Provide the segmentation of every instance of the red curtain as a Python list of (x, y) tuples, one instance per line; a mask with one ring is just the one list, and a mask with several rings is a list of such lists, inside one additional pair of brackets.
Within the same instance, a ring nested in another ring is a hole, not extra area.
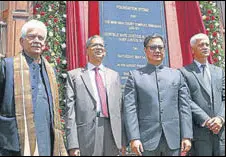
[[(176, 3), (177, 16), (179, 29), (180, 38), (180, 42), (182, 51), (183, 62), (183, 66), (187, 65), (191, 63), (193, 59), (190, 46), (190, 39), (194, 34), (199, 33), (206, 33), (202, 18), (198, 1), (175, 1)], [(209, 57), (209, 61), (211, 62), (211, 60)]]
[(94, 35), (99, 35), (100, 33), (99, 18), (99, 2), (97, 1), (89, 1), (88, 4), (88, 37), (90, 37)]
[(66, 12), (67, 16), (66, 21), (66, 50), (66, 54), (68, 65), (68, 70), (71, 70), (76, 68), (85, 66), (87, 61), (86, 60), (86, 37), (85, 26), (86, 26), (84, 10), (85, 9), (84, 2), (82, 1), (67, 1), (66, 4)]

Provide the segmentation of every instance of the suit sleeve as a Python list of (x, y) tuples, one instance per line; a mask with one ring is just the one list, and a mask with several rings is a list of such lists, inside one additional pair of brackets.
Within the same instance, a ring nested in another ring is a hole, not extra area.
[(78, 138), (77, 131), (76, 116), (75, 109), (76, 105), (75, 98), (76, 98), (74, 90), (75, 89), (74, 86), (72, 79), (72, 76), (70, 76), (70, 73), (68, 73), (66, 85), (66, 99), (65, 116), (64, 115), (65, 123), (65, 130), (66, 138), (67, 150), (69, 150), (73, 148), (79, 148)]
[(192, 121), (192, 115), (190, 106), (189, 101), (189, 97), (188, 88), (186, 83), (183, 78), (183, 77), (180, 72), (180, 80), (179, 97), (179, 108), (181, 128), (181, 138), (188, 138), (192, 139), (193, 138)]
[[(208, 114), (198, 105), (192, 100), (190, 91), (187, 87), (188, 91), (187, 89), (188, 97), (188, 99), (191, 109), (193, 120), (197, 123), (195, 124), (199, 124), (201, 127), (202, 125), (206, 120), (210, 118)], [(180, 71), (182, 74), (185, 82), (187, 83), (187, 80), (182, 69), (180, 69)]]
[(222, 71), (222, 88), (221, 86), (222, 90), (221, 92), (223, 92), (221, 94), (222, 98), (221, 96), (221, 101), (222, 101), (220, 109), (217, 115), (218, 116), (222, 117), (225, 121), (225, 74), (223, 70)]
[[(123, 109), (123, 97), (121, 93), (120, 104), (119, 102), (120, 107), (121, 117), (122, 124), (121, 122), (122, 126), (122, 146), (126, 146), (127, 139), (126, 138), (125, 126), (124, 123), (123, 111), (122, 107)], [(120, 77), (118, 73), (117, 78), (117, 82), (119, 87), (121, 88)]]
[(4, 82), (5, 79), (4, 72), (5, 67), (4, 69), (5, 65), (4, 67), (4, 60), (0, 58), (0, 105), (2, 103), (4, 94), (4, 88), (5, 84), (4, 86), (5, 82), (4, 84), (5, 80)]
[(129, 72), (129, 76), (125, 86), (124, 97), (123, 110), (125, 126), (127, 137), (129, 141), (133, 140), (134, 139), (140, 139), (139, 127), (137, 113), (137, 94), (135, 85), (135, 81), (131, 72)]

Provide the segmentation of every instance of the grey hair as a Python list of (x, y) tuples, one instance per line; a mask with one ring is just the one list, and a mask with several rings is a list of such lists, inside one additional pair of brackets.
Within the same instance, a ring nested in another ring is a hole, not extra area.
[(86, 43), (86, 47), (87, 49), (90, 45), (92, 40), (96, 38), (101, 38), (103, 41), (104, 42), (103, 38), (102, 37), (98, 35), (93, 35), (95, 36), (91, 36), (87, 41)]
[(196, 43), (197, 40), (200, 39), (204, 39), (209, 40), (208, 36), (206, 34), (202, 33), (198, 33), (198, 34), (193, 35), (190, 40), (190, 43), (191, 47), (194, 47)]
[(144, 47), (146, 47), (150, 40), (156, 38), (160, 38), (163, 42), (164, 44), (164, 39), (163, 38), (160, 34), (156, 33), (152, 33), (154, 34), (147, 36), (144, 40)]
[(38, 28), (44, 30), (45, 34), (45, 38), (44, 36), (45, 40), (47, 36), (47, 28), (43, 22), (36, 20), (33, 19), (27, 22), (22, 26), (21, 33), (21, 38), (25, 38), (28, 30), (32, 28)]

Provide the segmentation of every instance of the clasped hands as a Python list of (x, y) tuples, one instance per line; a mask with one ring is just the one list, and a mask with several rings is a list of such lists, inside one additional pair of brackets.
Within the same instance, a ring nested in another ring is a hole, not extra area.
[(208, 127), (214, 134), (218, 134), (222, 127), (223, 123), (221, 118), (219, 117), (215, 117), (211, 118), (207, 120), (206, 119), (205, 126)]

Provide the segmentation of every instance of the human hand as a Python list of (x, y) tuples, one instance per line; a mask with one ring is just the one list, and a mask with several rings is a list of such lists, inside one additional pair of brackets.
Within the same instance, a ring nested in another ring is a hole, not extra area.
[(72, 148), (74, 149), (70, 149), (69, 152), (69, 156), (80, 156), (80, 150), (77, 148)]
[(187, 153), (191, 148), (191, 140), (187, 138), (183, 138), (181, 142), (181, 152)]
[(144, 151), (143, 148), (142, 144), (140, 140), (131, 140), (130, 143), (131, 150), (135, 153), (136, 153), (136, 155), (142, 156), (142, 152)]
[(215, 117), (211, 118), (211, 119), (207, 121), (206, 125), (214, 134), (218, 134), (221, 129), (223, 124), (222, 125), (222, 121), (220, 117)]
[(119, 151), (121, 151), (121, 155), (124, 156), (126, 155), (126, 146), (122, 146), (121, 150)]
[(204, 127), (208, 124), (206, 123), (212, 118), (209, 118), (207, 119), (203, 122), (202, 127)]

